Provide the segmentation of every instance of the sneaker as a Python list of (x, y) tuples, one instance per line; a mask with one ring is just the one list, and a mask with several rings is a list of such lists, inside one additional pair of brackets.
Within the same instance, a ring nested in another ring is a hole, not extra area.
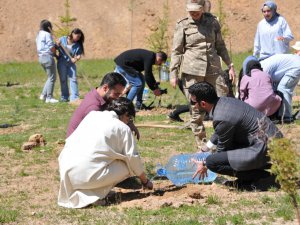
[(46, 100), (46, 96), (42, 94), (41, 94), (39, 98), (40, 100), (45, 101)]
[(82, 100), (83, 99), (75, 99), (77, 100), (69, 101), (69, 104), (73, 105), (78, 106), (81, 104)]
[(60, 102), (69, 102), (69, 100), (67, 99), (60, 99)]
[(53, 98), (49, 98), (51, 99), (47, 98), (45, 102), (48, 103), (58, 103), (59, 101)]
[(135, 106), (135, 112), (139, 112), (142, 108), (142, 106)]

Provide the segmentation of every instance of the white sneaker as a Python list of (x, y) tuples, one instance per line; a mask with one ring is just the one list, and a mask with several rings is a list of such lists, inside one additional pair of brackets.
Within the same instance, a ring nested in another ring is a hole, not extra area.
[(46, 96), (42, 94), (41, 94), (39, 98), (40, 100), (45, 101), (46, 100)]
[(47, 98), (45, 102), (48, 103), (58, 103), (59, 101), (53, 98), (49, 98), (51, 99)]

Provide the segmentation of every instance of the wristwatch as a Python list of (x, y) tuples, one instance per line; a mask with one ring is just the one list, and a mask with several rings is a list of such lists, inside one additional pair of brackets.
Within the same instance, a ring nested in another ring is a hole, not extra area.
[(227, 67), (230, 69), (235, 66), (234, 65), (233, 63), (232, 63)]

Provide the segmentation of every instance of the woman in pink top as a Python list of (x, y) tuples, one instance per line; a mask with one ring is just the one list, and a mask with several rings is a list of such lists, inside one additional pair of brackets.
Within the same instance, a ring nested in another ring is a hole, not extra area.
[(254, 56), (248, 56), (243, 63), (243, 72), (241, 72), (242, 78), (240, 78), (239, 89), (239, 98), (253, 107), (269, 116), (270, 116), (277, 112), (281, 104), (281, 97), (274, 93), (272, 86), (272, 81), (270, 75), (264, 72), (263, 71), (259, 62)]

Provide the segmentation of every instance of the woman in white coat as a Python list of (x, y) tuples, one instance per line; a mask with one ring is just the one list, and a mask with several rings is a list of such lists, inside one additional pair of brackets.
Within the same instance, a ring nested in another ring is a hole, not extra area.
[(126, 98), (122, 97), (111, 102), (106, 111), (92, 111), (85, 117), (78, 127), (66, 141), (66, 144), (59, 157), (60, 187), (58, 199), (58, 205), (69, 208), (81, 208), (93, 203), (100, 199), (104, 199), (114, 186), (125, 179), (131, 176), (139, 176), (141, 182), (145, 188), (152, 189), (153, 185), (145, 175), (142, 162), (138, 153), (136, 143), (133, 135), (130, 129), (127, 125), (135, 116), (135, 112), (133, 104)]

